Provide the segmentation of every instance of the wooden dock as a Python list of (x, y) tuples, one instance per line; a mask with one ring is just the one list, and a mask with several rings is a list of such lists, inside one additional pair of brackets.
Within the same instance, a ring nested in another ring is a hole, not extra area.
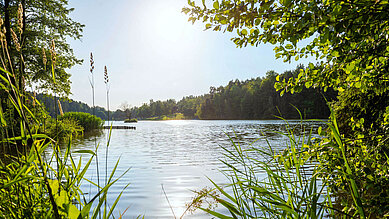
[[(112, 126), (112, 129), (129, 129), (136, 130), (136, 127), (134, 126)], [(103, 126), (104, 129), (110, 129), (111, 126)]]

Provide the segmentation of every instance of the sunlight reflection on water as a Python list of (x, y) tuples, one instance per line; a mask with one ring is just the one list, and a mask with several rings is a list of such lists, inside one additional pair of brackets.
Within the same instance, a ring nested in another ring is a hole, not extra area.
[[(112, 204), (125, 185), (130, 184), (116, 208), (117, 214), (128, 208), (124, 218), (134, 218), (139, 215), (143, 215), (147, 218), (173, 218), (173, 214), (167, 200), (168, 199), (175, 215), (179, 218), (186, 208), (186, 204), (190, 202), (194, 194), (191, 190), (200, 190), (206, 186), (211, 187), (208, 176), (217, 183), (228, 183), (220, 171), (226, 168), (219, 160), (224, 159), (222, 146), (232, 148), (228, 135), (236, 142), (245, 147), (257, 139), (253, 146), (258, 147), (267, 147), (266, 138), (275, 150), (283, 149), (287, 141), (286, 137), (280, 134), (285, 132), (285, 122), (277, 120), (255, 121), (210, 121), (188, 120), (171, 120), (169, 121), (142, 121), (135, 123), (113, 122), (113, 125), (123, 125), (136, 126), (136, 130), (113, 130), (108, 154), (108, 173), (115, 166), (116, 162), (120, 157), (120, 163), (118, 167), (116, 177), (130, 167), (130, 171), (111, 188), (108, 198)], [(101, 182), (104, 182), (105, 172), (105, 148), (108, 130), (104, 130), (102, 135), (98, 136), (97, 141), (100, 146), (98, 150)], [(75, 141), (73, 150), (87, 149), (94, 150), (94, 136)], [(96, 169), (94, 161), (86, 174), (86, 178), (91, 179), (96, 182)], [(199, 210), (192, 215), (188, 215), (184, 218), (211, 218)], [(97, 191), (85, 183), (81, 189), (92, 194)], [(317, 122), (305, 122), (304, 124), (315, 129), (321, 124)], [(297, 126), (300, 121), (289, 121), (291, 126)], [(87, 156), (83, 155), (82, 159), (86, 162)], [(165, 194), (162, 189), (163, 184)]]

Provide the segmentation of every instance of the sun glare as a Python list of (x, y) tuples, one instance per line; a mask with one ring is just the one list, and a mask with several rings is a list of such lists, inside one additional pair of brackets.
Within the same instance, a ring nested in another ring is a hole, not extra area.
[(179, 126), (186, 125), (190, 123), (190, 121), (184, 120), (168, 120), (164, 122), (167, 122), (165, 123), (173, 126)]
[(180, 12), (178, 8), (174, 7), (164, 7), (159, 10), (159, 12), (155, 18), (157, 19), (156, 22), (156, 37), (169, 42), (176, 42), (180, 40), (183, 36), (186, 30), (188, 25), (191, 25), (186, 21), (186, 17), (182, 14)]
[(145, 24), (141, 26), (145, 31), (143, 33), (148, 40), (148, 42), (158, 47), (162, 47), (164, 49), (184, 49), (181, 47), (186, 47), (190, 46), (190, 38), (194, 37), (195, 33), (199, 30), (194, 30), (193, 25), (188, 21), (188, 17), (184, 14), (180, 12), (185, 5), (185, 2), (179, 1), (154, 1), (152, 2), (146, 1), (142, 2), (143, 6), (142, 10), (147, 11), (147, 13), (141, 13), (141, 22)]

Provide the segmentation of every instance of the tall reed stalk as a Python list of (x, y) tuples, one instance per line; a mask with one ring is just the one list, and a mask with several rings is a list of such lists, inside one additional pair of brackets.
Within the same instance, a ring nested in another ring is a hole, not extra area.
[[(353, 173), (344, 154), (344, 146), (334, 117), (327, 124), (333, 138), (330, 142), (326, 141), (334, 146), (346, 167), (346, 171), (339, 170), (338, 174), (343, 175), (349, 184), (348, 191), (353, 197), (354, 207), (340, 208), (335, 207), (332, 192), (328, 186), (330, 182), (328, 177), (324, 174), (322, 165), (315, 157), (319, 151), (321, 140), (312, 136), (313, 130), (306, 130), (302, 122), (299, 126), (292, 126), (285, 120), (287, 132), (278, 134), (286, 136), (288, 140), (283, 150), (275, 151), (266, 139), (268, 149), (263, 148), (250, 144), (247, 148), (235, 142), (229, 137), (233, 148), (223, 147), (226, 159), (222, 161), (228, 169), (223, 172), (230, 184), (219, 185), (210, 179), (215, 188), (207, 191), (198, 192), (190, 206), (201, 209), (218, 218), (323, 218), (332, 217), (353, 218), (366, 218), (356, 182), (353, 178)], [(205, 198), (212, 199), (226, 209), (228, 213), (222, 213), (212, 209), (212, 206), (201, 206)], [(294, 134), (299, 132), (302, 134)]]
[[(108, 124), (110, 120), (109, 115), (109, 92), (110, 88), (109, 83), (109, 78), (107, 68), (108, 67), (104, 66), (104, 82), (106, 86), (106, 92), (107, 104), (108, 120)], [(112, 124), (110, 130), (110, 131), (108, 135), (106, 148), (105, 159), (105, 170), (106, 174), (105, 179), (105, 185), (107, 182), (108, 164), (108, 150), (110, 139), (112, 128)], [(107, 202), (105, 202), (105, 210), (107, 207)]]
[[(22, 51), (24, 41), (22, 37), (19, 38), (13, 30), (13, 42), (19, 55), (10, 56), (9, 49), (11, 42), (7, 43), (1, 17), (0, 18), (0, 34), (1, 50), (0, 58), (2, 66), (0, 70), (0, 92), (1, 96), (0, 113), (1, 144), (4, 151), (0, 160), (0, 218), (20, 218), (24, 217), (37, 218), (95, 218), (101, 214), (101, 206), (106, 201), (109, 187), (119, 180), (128, 170), (116, 179), (113, 178), (119, 163), (119, 159), (102, 188), (84, 177), (93, 159), (97, 158), (97, 153), (90, 150), (71, 151), (71, 135), (63, 152), (57, 142), (45, 134), (34, 131), (32, 127), (40, 127), (41, 119), (31, 108), (26, 100), (28, 96), (25, 91), (23, 69), (15, 70), (11, 62), (20, 58), (20, 68), (24, 68), (24, 63)], [(79, 187), (85, 179), (98, 187), (98, 192), (91, 200), (86, 200), (83, 192)], [(54, 40), (51, 45), (51, 71), (54, 87), (54, 95), (57, 89), (55, 73), (56, 56)], [(108, 218), (113, 216), (113, 212), (123, 192), (127, 185), (117, 197), (109, 210), (105, 209), (103, 217)], [(77, 153), (90, 156), (86, 164), (82, 165), (81, 157), (77, 163), (72, 156)], [(51, 146), (53, 152), (49, 158), (44, 155), (46, 149)], [(42, 47), (44, 69), (46, 70), (47, 57)], [(23, 20), (18, 20), (20, 37), (23, 29), (20, 25), (24, 24)], [(14, 117), (17, 118), (18, 132), (14, 131)], [(91, 210), (92, 204), (98, 199), (99, 200), (95, 208)], [(33, 104), (40, 105), (39, 101), (32, 97)], [(20, 5), (17, 13), (24, 13)], [(91, 82), (93, 93), (94, 99), (94, 86)], [(26, 17), (18, 14), (19, 19)], [(6, 152), (4, 147), (4, 146), (8, 147)], [(19, 75), (14, 74), (21, 71)], [(91, 72), (93, 78), (93, 68)], [(19, 148), (24, 149), (19, 152)]]
[[(94, 61), (92, 52), (91, 51), (90, 58), (90, 74), (89, 80), (92, 91), (92, 113), (94, 117), (95, 115), (95, 98), (94, 79), (94, 72), (93, 74), (94, 68)], [(98, 156), (96, 156), (96, 166), (97, 182), (98, 190), (100, 193), (100, 182), (99, 167)], [(94, 137), (95, 150), (96, 154), (98, 150), (97, 140), (95, 135)], [(99, 212), (99, 218), (101, 219), (101, 215)], [(100, 197), (99, 195), (99, 199), (100, 201)]]

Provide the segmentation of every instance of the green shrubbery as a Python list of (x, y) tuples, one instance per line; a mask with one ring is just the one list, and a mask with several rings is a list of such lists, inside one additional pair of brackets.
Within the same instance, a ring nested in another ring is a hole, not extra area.
[(82, 128), (83, 126), (84, 131), (90, 131), (94, 129), (98, 129), (102, 127), (103, 123), (103, 122), (100, 118), (95, 116), (88, 113), (80, 112), (68, 112), (61, 116), (61, 120), (68, 119), (75, 120)]
[(44, 133), (55, 139), (64, 139), (70, 136), (77, 137), (77, 136), (81, 136), (83, 133), (84, 129), (83, 127), (79, 125), (78, 121), (72, 118), (64, 118), (56, 120), (50, 118), (46, 125)]
[(135, 123), (139, 121), (136, 119), (125, 119), (124, 122), (127, 123)]

